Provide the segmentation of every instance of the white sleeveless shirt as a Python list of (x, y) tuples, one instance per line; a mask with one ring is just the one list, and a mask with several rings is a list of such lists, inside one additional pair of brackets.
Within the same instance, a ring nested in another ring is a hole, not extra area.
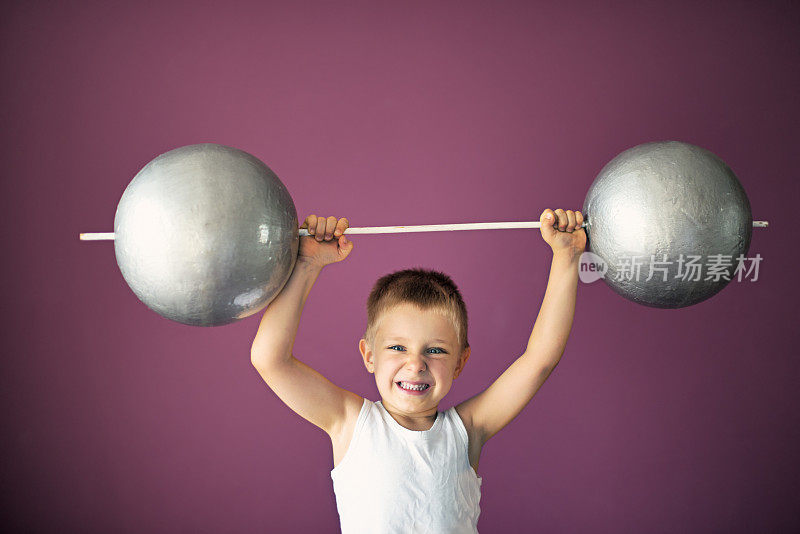
[(415, 431), (407, 429), (394, 420), (381, 403), (364, 399), (348, 449), (343, 459), (331, 472), (341, 527), (343, 534), (413, 533), (418, 534), (477, 533), (481, 479), (469, 464), (467, 431), (454, 406), (445, 412), (439, 412), (433, 425), (428, 431)]

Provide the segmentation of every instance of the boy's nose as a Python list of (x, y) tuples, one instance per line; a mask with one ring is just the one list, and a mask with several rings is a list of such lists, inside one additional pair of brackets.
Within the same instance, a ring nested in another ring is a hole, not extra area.
[(427, 368), (427, 365), (424, 358), (419, 354), (409, 353), (406, 363), (406, 368), (413, 370), (419, 369), (424, 370)]

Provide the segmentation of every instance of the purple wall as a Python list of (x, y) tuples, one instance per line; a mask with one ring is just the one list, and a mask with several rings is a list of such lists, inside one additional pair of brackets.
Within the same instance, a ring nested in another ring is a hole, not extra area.
[[(580, 285), (573, 333), (560, 366), (527, 409), (484, 448), (479, 470), (483, 478), (481, 532), (758, 532), (799, 530), (800, 451), (797, 342), (798, 252), (792, 239), (798, 188), (800, 8), (788, 2), (636, 2), (603, 9), (594, 3), (376, 2), (321, 3), (207, 2), (6, 2), (0, 19), (3, 177), (3, 354), (0, 370), (2, 405), (2, 524), (6, 530), (46, 532), (337, 532), (338, 520), (329, 472), (333, 458), (326, 435), (288, 410), (263, 383), (248, 361), (259, 315), (219, 329), (192, 328), (160, 318), (137, 300), (120, 275), (111, 243), (80, 243), (78, 233), (112, 231), (116, 204), (132, 176), (153, 157), (177, 146), (211, 141), (243, 149), (264, 160), (285, 181), (300, 212), (348, 216), (354, 226), (537, 219), (544, 207), (581, 207), (588, 186), (605, 163), (627, 147), (653, 140), (678, 139), (711, 149), (736, 171), (751, 200), (755, 218), (772, 222), (770, 230), (755, 230), (750, 253), (764, 256), (758, 281), (735, 282), (709, 301), (681, 311), (644, 308), (619, 298), (601, 283)], [(306, 306), (295, 354), (335, 382), (377, 401), (377, 391), (357, 352), (370, 284), (389, 271), (416, 265), (444, 270), (460, 285), (470, 311), (473, 357), (441, 409), (486, 388), (524, 349), (545, 288), (550, 252), (536, 230), (399, 236), (359, 236), (351, 258), (324, 271)]]

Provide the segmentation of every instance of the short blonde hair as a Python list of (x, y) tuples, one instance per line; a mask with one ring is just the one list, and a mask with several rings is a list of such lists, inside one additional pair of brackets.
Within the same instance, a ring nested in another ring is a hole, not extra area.
[(375, 284), (367, 300), (367, 326), (365, 336), (368, 345), (373, 348), (379, 318), (386, 311), (398, 305), (406, 303), (414, 304), (425, 310), (438, 310), (449, 319), (456, 329), (460, 352), (469, 347), (467, 332), (468, 323), (467, 310), (459, 289), (448, 275), (440, 272), (421, 268), (413, 268), (394, 272), (380, 278)]

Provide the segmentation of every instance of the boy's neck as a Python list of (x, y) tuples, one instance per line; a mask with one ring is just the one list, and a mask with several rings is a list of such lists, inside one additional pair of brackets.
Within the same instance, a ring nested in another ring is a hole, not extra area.
[(437, 419), (438, 407), (423, 412), (410, 414), (401, 412), (388, 405), (382, 400), (381, 404), (397, 423), (407, 429), (414, 431), (423, 431), (430, 430)]

